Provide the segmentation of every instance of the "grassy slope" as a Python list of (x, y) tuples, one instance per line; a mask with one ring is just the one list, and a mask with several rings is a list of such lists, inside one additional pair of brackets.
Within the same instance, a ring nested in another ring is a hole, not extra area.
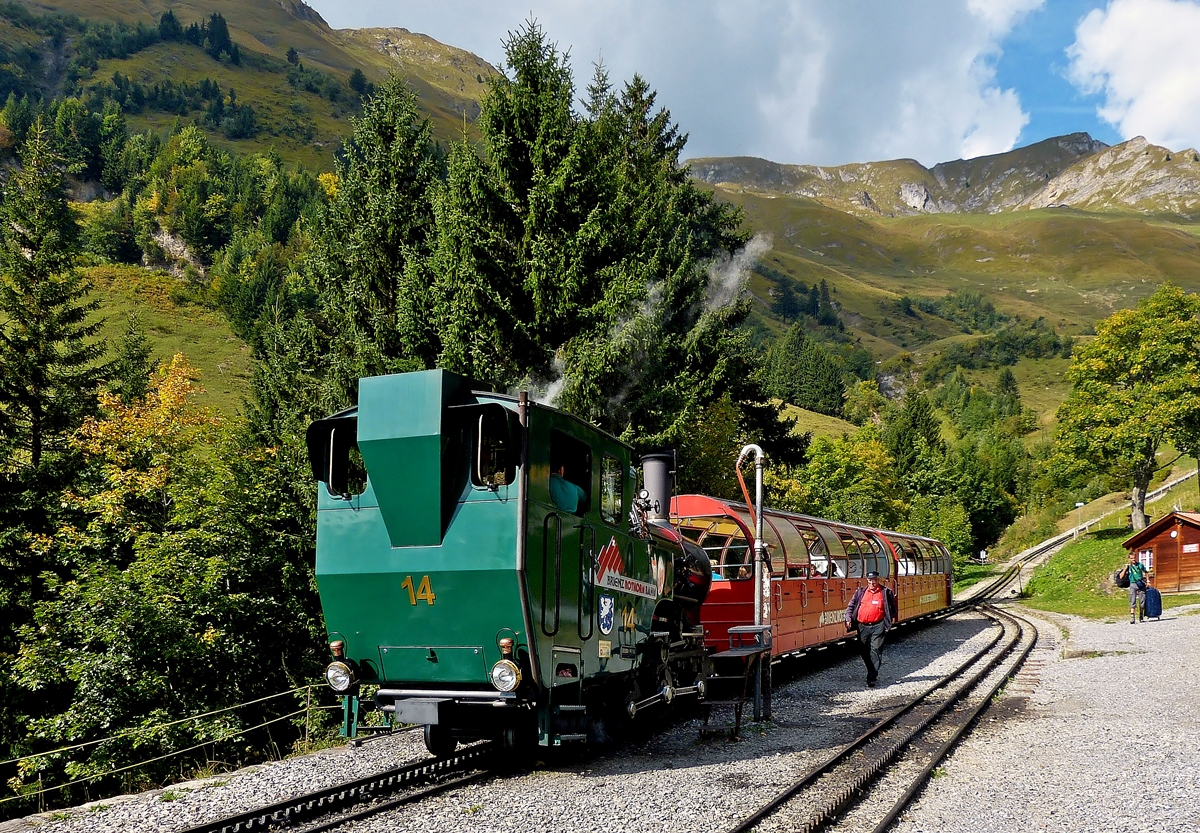
[(859, 429), (853, 424), (838, 418), (803, 409), (796, 406), (784, 404), (784, 415), (797, 420), (797, 431), (801, 433), (810, 432), (816, 437), (824, 437), (835, 438), (840, 437), (844, 434), (852, 434)]
[[(169, 77), (172, 81), (196, 84), (209, 77), (227, 91), (232, 87), (237, 93), (238, 101), (251, 103), (265, 128), (256, 138), (231, 141), (215, 133), (214, 143), (241, 153), (257, 152), (273, 146), (284, 159), (320, 170), (332, 170), (334, 153), (339, 143), (349, 131), (346, 103), (332, 104), (319, 95), (291, 88), (281, 74), (244, 65), (239, 67), (215, 61), (200, 49), (189, 45), (159, 43), (125, 60), (102, 61), (95, 79), (108, 79), (116, 71), (148, 86)], [(178, 117), (147, 108), (142, 114), (126, 117), (131, 131), (168, 129)], [(289, 122), (298, 126), (302, 122), (310, 122), (315, 129), (311, 142), (294, 138), (283, 132)], [(185, 121), (190, 121), (199, 114), (194, 113)]]
[[(245, 59), (240, 67), (218, 64), (193, 47), (161, 44), (123, 61), (102, 61), (93, 80), (108, 80), (116, 69), (145, 83), (165, 79), (194, 81), (207, 76), (238, 91), (239, 100), (274, 116), (281, 125), (288, 116), (311, 117), (318, 130), (310, 143), (264, 133), (254, 140), (232, 143), (242, 150), (261, 150), (274, 144), (284, 158), (324, 169), (331, 168), (337, 139), (349, 133), (347, 104), (332, 105), (312, 94), (294, 91), (287, 83), (282, 61), (289, 47), (296, 47), (305, 66), (330, 73), (345, 81), (356, 67), (377, 83), (394, 71), (407, 78), (437, 135), (444, 140), (457, 139), (474, 121), (486, 78), (496, 70), (472, 54), (402, 30), (387, 30), (391, 51), (381, 51), (378, 36), (331, 29), (314, 11), (293, 0), (44, 0), (31, 4), (37, 11), (63, 11), (91, 19), (153, 24), (168, 6), (185, 25), (202, 20), (215, 11), (226, 16), (233, 39), (241, 46)], [(135, 126), (165, 127), (174, 119), (164, 114), (153, 113), (133, 121)], [(276, 59), (276, 67), (266, 68), (246, 52), (255, 52)], [(300, 114), (290, 111), (293, 101), (304, 109)]]
[[(1128, 559), (1122, 543), (1130, 534), (1129, 529), (1103, 531), (1086, 536), (1079, 541), (1067, 545), (1036, 570), (1026, 589), (1029, 596), (1025, 603), (1038, 609), (1098, 618), (1122, 618), (1128, 614), (1129, 606), (1127, 592), (1111, 587), (1108, 577)], [(1164, 609), (1200, 602), (1200, 596), (1188, 594), (1164, 595)]]
[[(768, 265), (809, 285), (826, 279), (851, 335), (881, 360), (907, 350), (920, 362), (936, 357), (952, 342), (978, 338), (939, 318), (915, 310), (912, 316), (898, 312), (893, 303), (903, 295), (937, 297), (956, 289), (974, 289), (987, 295), (1001, 311), (1028, 321), (1042, 317), (1062, 331), (1078, 336), (1117, 309), (1131, 306), (1167, 279), (1191, 291), (1200, 291), (1200, 227), (1193, 223), (1121, 214), (1102, 214), (1056, 209), (985, 215), (931, 215), (893, 219), (869, 219), (850, 215), (808, 199), (752, 192), (737, 186), (717, 186), (716, 195), (742, 207), (749, 227), (773, 235), (773, 249), (763, 258)], [(1014, 368), (1025, 402), (1039, 413), (1046, 425), (1070, 388), (1063, 378), (1068, 359), (1023, 360)], [(754, 273), (749, 284), (760, 311), (767, 315), (772, 281)], [(980, 381), (993, 382), (997, 370), (974, 373)]]
[(206, 392), (198, 397), (198, 403), (215, 408), (227, 416), (235, 414), (248, 390), (252, 363), (249, 347), (235, 335), (220, 312), (177, 300), (178, 280), (166, 273), (132, 266), (96, 266), (82, 270), (93, 285), (92, 297), (100, 301), (99, 315), (104, 319), (102, 335), (114, 344), (124, 333), (130, 313), (136, 313), (151, 343), (155, 362), (167, 358), (177, 352), (185, 353), (189, 361), (199, 372), (199, 384)]

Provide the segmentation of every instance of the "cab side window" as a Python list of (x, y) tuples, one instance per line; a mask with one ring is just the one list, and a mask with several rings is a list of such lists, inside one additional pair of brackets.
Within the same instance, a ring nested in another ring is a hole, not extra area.
[(480, 409), (477, 415), (472, 415), (473, 442), (472, 481), (475, 486), (493, 489), (512, 483), (515, 479), (516, 459), (516, 449), (507, 410), (498, 405), (487, 405)]
[(551, 500), (561, 512), (582, 516), (590, 509), (592, 472), (591, 451), (588, 445), (562, 432), (555, 430), (551, 432), (550, 449), (550, 470), (548, 486)]
[(623, 516), (622, 512), (625, 468), (618, 459), (606, 454), (602, 458), (600, 485), (600, 512), (604, 521), (615, 525), (621, 523)]

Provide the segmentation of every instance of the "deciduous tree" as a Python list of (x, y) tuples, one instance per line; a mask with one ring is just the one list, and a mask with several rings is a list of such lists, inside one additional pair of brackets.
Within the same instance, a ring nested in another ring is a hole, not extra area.
[(1096, 325), (1096, 338), (1078, 349), (1066, 376), (1074, 386), (1068, 399), (1059, 409), (1058, 453), (1121, 473), (1131, 481), (1132, 521), (1135, 530), (1146, 527), (1145, 496), (1153, 474), (1169, 462), (1160, 463), (1156, 455), (1165, 441), (1180, 449), (1197, 449), (1200, 430), (1200, 298), (1166, 282), (1133, 309), (1119, 311)]

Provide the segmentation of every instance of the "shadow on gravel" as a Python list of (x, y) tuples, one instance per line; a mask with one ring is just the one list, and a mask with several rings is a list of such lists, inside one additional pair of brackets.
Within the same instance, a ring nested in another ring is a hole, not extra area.
[[(966, 659), (965, 654), (955, 661), (941, 660), (946, 653), (955, 651), (995, 627), (990, 620), (977, 616), (955, 616), (918, 627), (907, 627), (888, 636), (879, 688), (867, 689), (856, 643), (836, 646), (776, 664), (773, 671), (773, 721), (760, 724), (750, 721), (751, 705), (747, 703), (741, 738), (701, 737), (702, 707), (694, 701), (677, 700), (672, 715), (648, 709), (633, 724), (625, 742), (600, 749), (540, 750), (540, 769), (567, 770), (586, 777), (647, 772), (720, 763), (734, 768), (767, 755), (823, 752), (855, 738), (876, 723), (880, 716), (899, 706), (908, 695), (925, 688)], [(718, 725), (733, 717), (714, 710), (712, 722)]]

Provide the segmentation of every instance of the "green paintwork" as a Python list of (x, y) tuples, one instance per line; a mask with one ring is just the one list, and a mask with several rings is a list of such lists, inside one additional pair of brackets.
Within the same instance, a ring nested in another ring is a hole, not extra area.
[(429, 372), (366, 378), (360, 380), (358, 444), (368, 471), (388, 472), (388, 477), (378, 478), (375, 487), (382, 517), (393, 547), (430, 546), (441, 544), (442, 516), (440, 489), (429, 486), (441, 482), (441, 451), (442, 421), (446, 400), (464, 386), (460, 378), (439, 370)]
[[(518, 404), (511, 397), (470, 391), (468, 381), (441, 370), (361, 379), (356, 435), (368, 475), (366, 490), (343, 501), (319, 487), (316, 575), (329, 638), (345, 641), (347, 657), (359, 665), (361, 680), (391, 686), (490, 688), (489, 670), (500, 658), (498, 639), (511, 634), (535, 666), (541, 743), (554, 743), (552, 716), (555, 705), (581, 702), (585, 687), (636, 667), (640, 659), (636, 647), (648, 637), (656, 604), (671, 593), (673, 562), (669, 551), (655, 553), (652, 542), (630, 538), (627, 513), (635, 490), (629, 446), (566, 414), (531, 404), (529, 418), (526, 570), (518, 571), (518, 480), (491, 489), (471, 483), (472, 453), (455, 431), (473, 432), (478, 405), (499, 405), (515, 414)], [(591, 497), (584, 515), (566, 514), (553, 505), (549, 494), (550, 448), (555, 432), (571, 438), (590, 454), (590, 483), (581, 484)], [(652, 565), (663, 564), (663, 592), (649, 598), (595, 586), (596, 555), (610, 540), (621, 550), (622, 575), (656, 587), (659, 578)], [(621, 474), (621, 505), (609, 519), (601, 514), (601, 472), (604, 455), (614, 458)], [(601, 595), (611, 596), (615, 610), (610, 634), (602, 634), (598, 614)], [(426, 579), (434, 600), (417, 598)], [(526, 633), (523, 601), (527, 604), (533, 633)], [(565, 665), (574, 669), (574, 679), (556, 676)]]

